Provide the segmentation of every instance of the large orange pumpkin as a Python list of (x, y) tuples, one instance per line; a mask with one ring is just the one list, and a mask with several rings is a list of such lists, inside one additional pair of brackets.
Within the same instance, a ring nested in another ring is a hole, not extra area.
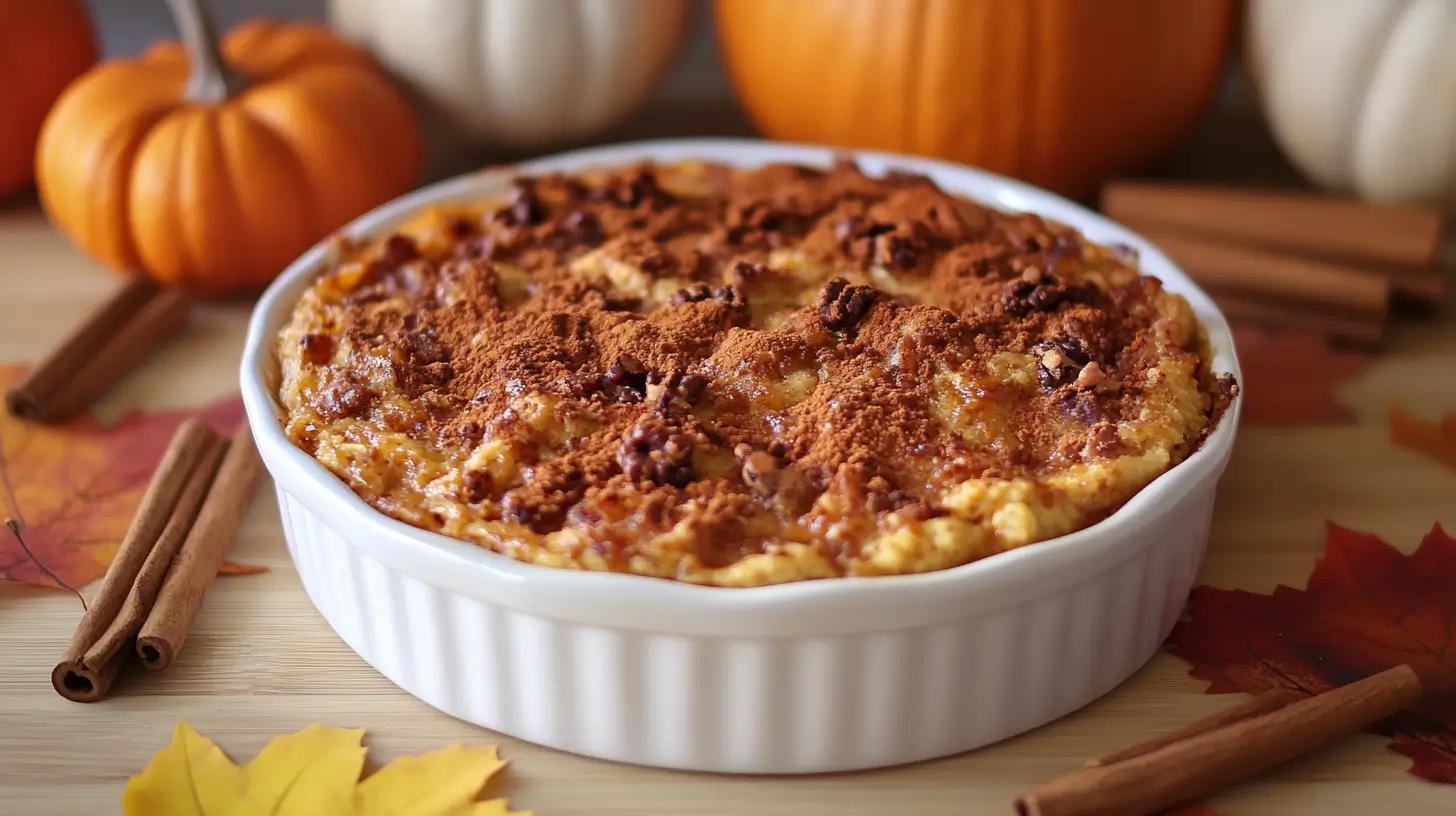
[(1172, 148), (1199, 118), (1214, 97), (1229, 38), (1231, 0), (717, 0), (716, 12), (721, 46), (735, 90), (756, 124), (773, 138), (940, 156), (1010, 174), (1071, 195), (1087, 195), (1107, 176), (1144, 166)]
[(51, 105), (66, 86), (96, 61), (97, 50), (89, 17), (79, 0), (0, 0), (0, 198), (25, 189), (33, 179), (36, 144), (41, 125)]
[(366, 54), (316, 25), (249, 22), (228, 34), (219, 53), (209, 27), (193, 1), (172, 0), (188, 48), (164, 42), (140, 58), (106, 62), (73, 84), (57, 103), (44, 125), (37, 157), (37, 178), (42, 202), (55, 223), (91, 255), (115, 269), (143, 273), (160, 282), (207, 294), (237, 294), (260, 289), (313, 242), (365, 211), (411, 188), (419, 170), (423, 146), (411, 108)]

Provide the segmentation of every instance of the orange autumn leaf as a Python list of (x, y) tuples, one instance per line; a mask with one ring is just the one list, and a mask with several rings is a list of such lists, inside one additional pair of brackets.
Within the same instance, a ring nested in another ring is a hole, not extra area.
[(1354, 415), (1338, 400), (1336, 389), (1362, 374), (1375, 361), (1372, 355), (1333, 349), (1324, 338), (1313, 334), (1239, 326), (1233, 331), (1242, 372), (1241, 393), (1243, 397), (1242, 418), (1246, 422), (1284, 426), (1293, 426), (1350, 422)]
[(1175, 628), (1168, 641), (1172, 653), (1192, 663), (1191, 676), (1212, 681), (1207, 693), (1260, 692), (1275, 688), (1295, 688), (1315, 695), (1401, 664), (1409, 664), (1419, 675), (1426, 693), (1419, 708), (1371, 726), (1372, 732), (1394, 737), (1390, 749), (1414, 760), (1408, 772), (1430, 781), (1456, 785), (1456, 648), (1452, 648), (1452, 630), (1456, 623), (1456, 541), (1436, 524), (1411, 555), (1402, 554), (1377, 537), (1328, 524), (1326, 550), (1302, 590), (1280, 585), (1269, 595), (1207, 587), (1196, 587), (1189, 600), (1189, 615)]
[(1388, 408), (1388, 423), (1391, 442), (1427, 456), (1456, 469), (1456, 412), (1446, 414), (1438, 425), (1426, 423), (1402, 407), (1394, 404)]
[[(113, 559), (148, 483), (176, 427), (187, 417), (200, 414), (222, 433), (230, 433), (242, 417), (241, 401), (235, 396), (210, 404), (199, 411), (181, 410), (149, 414), (134, 411), (107, 428), (85, 415), (63, 424), (49, 425), (20, 420), (0, 410), (0, 514), (17, 521), (18, 535), (0, 527), (0, 580), (20, 581), (51, 587), (78, 588), (102, 576)], [(21, 365), (0, 366), (0, 391), (25, 373)]]

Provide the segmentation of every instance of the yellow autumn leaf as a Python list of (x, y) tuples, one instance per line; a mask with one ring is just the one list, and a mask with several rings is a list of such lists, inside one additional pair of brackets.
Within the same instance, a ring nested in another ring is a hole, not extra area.
[(494, 747), (471, 748), (455, 745), (417, 757), (401, 757), (360, 782), (366, 751), (362, 745), (363, 729), (341, 729), (313, 725), (297, 733), (275, 738), (248, 764), (240, 769), (211, 741), (183, 722), (176, 727), (172, 744), (158, 753), (142, 773), (130, 779), (123, 794), (123, 812), (129, 816), (344, 816), (533, 816), (528, 812), (510, 812), (506, 800), (475, 801), (483, 786), (505, 765)]
[(340, 729), (311, 725), (299, 733), (274, 738), (245, 768), (248, 784), (245, 796), (230, 812), (239, 816), (256, 813), (283, 816), (306, 816), (310, 814), (350, 813), (358, 778), (363, 768), (366, 750), (362, 745), (364, 729)]
[(416, 813), (460, 813), (471, 802), (487, 780), (504, 766), (494, 747), (471, 748), (455, 745), (418, 757), (402, 757), (375, 773), (358, 785), (355, 812), (356, 816), (403, 816)]
[(210, 740), (200, 735), (184, 721), (175, 727), (172, 745), (157, 754), (143, 772), (129, 781), (123, 795), (123, 811), (129, 816), (147, 814), (181, 815), (230, 813), (235, 802), (243, 796), (248, 784), (246, 772), (238, 767)]

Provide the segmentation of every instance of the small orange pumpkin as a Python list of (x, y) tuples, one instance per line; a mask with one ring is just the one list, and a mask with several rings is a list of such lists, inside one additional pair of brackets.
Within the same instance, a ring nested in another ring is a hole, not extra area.
[(1013, 175), (1067, 194), (1088, 195), (1108, 175), (1135, 170), (1160, 157), (1186, 134), (1213, 100), (1228, 46), (1232, 0), (730, 0), (718, 0), (715, 7), (721, 48), (736, 92), (757, 125), (773, 138), (940, 156)]
[(0, 198), (24, 190), (33, 179), (36, 142), (44, 119), (51, 105), (69, 83), (95, 63), (97, 50), (90, 20), (80, 0), (0, 0)]
[(313, 24), (246, 23), (229, 33), (219, 50), (208, 21), (194, 0), (170, 0), (186, 46), (163, 42), (141, 57), (104, 63), (73, 84), (59, 100), (43, 126), (37, 157), (37, 179), (42, 203), (54, 222), (91, 255), (114, 269), (136, 273), (201, 294), (228, 295), (257, 291), (311, 244), (363, 212), (410, 189), (419, 171), (423, 145), (411, 108), (367, 54)]

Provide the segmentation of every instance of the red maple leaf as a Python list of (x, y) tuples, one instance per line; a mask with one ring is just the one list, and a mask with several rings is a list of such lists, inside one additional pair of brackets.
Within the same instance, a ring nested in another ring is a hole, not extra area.
[[(108, 428), (84, 415), (61, 425), (44, 425), (17, 419), (0, 410), (0, 514), (17, 520), (20, 537), (0, 527), (0, 578), (53, 587), (78, 588), (102, 576), (115, 554), (149, 480), (178, 424), (190, 416), (202, 415), (219, 431), (228, 435), (242, 418), (241, 400), (233, 395), (197, 410), (180, 410), (149, 414), (131, 412)], [(0, 366), (0, 391), (24, 373), (22, 365)]]
[(1352, 531), (1331, 523), (1327, 530), (1327, 547), (1302, 590), (1279, 585), (1271, 595), (1198, 586), (1190, 598), (1189, 617), (1178, 625), (1167, 641), (1172, 653), (1192, 663), (1191, 676), (1211, 681), (1207, 693), (1258, 692), (1282, 686), (1316, 694), (1401, 664), (1409, 664), (1421, 678), (1425, 692), (1420, 708), (1372, 726), (1371, 731), (1396, 737), (1390, 748), (1412, 759), (1411, 774), (1431, 781), (1456, 784), (1456, 647), (1451, 642), (1456, 623), (1456, 541), (1436, 524), (1411, 555), (1404, 555), (1373, 535)]
[(1336, 389), (1364, 372), (1374, 361), (1373, 355), (1334, 350), (1324, 338), (1310, 333), (1270, 330), (1241, 325), (1233, 330), (1242, 373), (1241, 392), (1243, 397), (1242, 420), (1254, 423), (1289, 426), (1350, 422), (1354, 416), (1337, 398)]

